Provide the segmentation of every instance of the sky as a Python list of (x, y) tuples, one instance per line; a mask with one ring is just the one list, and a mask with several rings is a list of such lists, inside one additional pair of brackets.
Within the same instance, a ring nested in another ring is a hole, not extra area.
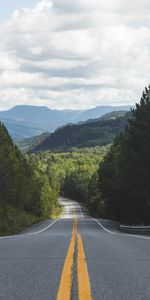
[(43, 0), (39, 1), (33, 0), (0, 0), (0, 110), (4, 110), (19, 104), (38, 105), (47, 106), (53, 109), (85, 109), (102, 105), (132, 105), (140, 100), (141, 93), (145, 86), (149, 85), (150, 63), (150, 0), (144, 0)]

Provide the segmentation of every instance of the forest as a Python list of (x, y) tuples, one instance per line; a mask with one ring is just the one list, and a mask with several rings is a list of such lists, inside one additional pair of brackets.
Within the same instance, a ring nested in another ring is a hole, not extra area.
[(12, 234), (20, 231), (24, 228), (45, 219), (59, 216), (61, 209), (58, 202), (58, 198), (60, 194), (71, 198), (83, 203), (88, 209), (91, 215), (99, 217), (112, 219), (124, 224), (150, 224), (150, 184), (149, 184), (150, 172), (150, 86), (144, 90), (140, 101), (132, 111), (124, 129), (115, 138), (113, 143), (105, 146), (87, 147), (81, 149), (74, 147), (67, 151), (42, 151), (38, 153), (24, 154), (14, 145), (4, 125), (0, 123), (0, 234)]
[(46, 176), (39, 171), (35, 166), (29, 163), (29, 159), (24, 156), (17, 147), (13, 143), (6, 129), (3, 124), (0, 124), (0, 234), (10, 234), (18, 232), (24, 228), (30, 225), (46, 218), (51, 217), (58, 214), (60, 208), (57, 200), (59, 195), (58, 189), (52, 187), (49, 182)]
[(123, 133), (116, 137), (114, 142), (100, 167), (98, 172), (99, 182), (99, 189), (101, 192), (101, 198), (104, 203), (107, 217), (115, 219), (126, 224), (150, 224), (150, 147), (150, 86), (144, 90), (140, 101), (132, 111), (132, 117), (130, 120)]
[[(110, 147), (110, 145), (107, 146), (90, 148), (79, 149), (75, 148), (68, 152), (60, 153), (42, 152), (38, 154), (32, 154), (30, 157), (30, 161), (33, 166), (33, 162), (36, 162), (37, 168), (41, 170), (41, 172), (47, 176), (51, 185), (55, 187), (59, 187), (60, 194), (66, 197), (69, 197), (76, 200), (81, 202), (85, 205), (92, 211), (92, 203), (89, 205), (90, 186), (95, 179), (98, 175), (99, 165), (103, 160)], [(92, 195), (90, 196), (91, 202), (92, 202)]]

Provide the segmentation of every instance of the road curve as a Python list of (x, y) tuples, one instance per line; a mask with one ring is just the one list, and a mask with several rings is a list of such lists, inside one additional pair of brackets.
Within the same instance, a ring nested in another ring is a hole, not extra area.
[[(78, 203), (64, 198), (59, 199), (64, 207), (62, 217), (56, 221), (48, 220), (38, 225), (33, 227), (22, 234), (10, 237), (6, 237), (0, 238), (0, 300), (56, 300), (54, 299), (68, 300), (67, 296), (72, 300), (86, 300), (90, 299), (97, 300), (122, 300), (126, 299), (145, 300), (150, 300), (150, 286), (149, 282), (150, 274), (150, 238), (146, 237), (129, 235), (118, 232), (114, 222), (102, 220), (97, 220), (90, 218)], [(61, 294), (64, 289), (72, 289), (64, 296)], [(62, 298), (58, 298), (60, 294)]]

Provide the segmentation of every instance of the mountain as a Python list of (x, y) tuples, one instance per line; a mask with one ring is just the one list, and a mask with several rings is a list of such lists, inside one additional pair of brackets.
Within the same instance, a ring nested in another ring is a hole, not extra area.
[(122, 110), (120, 111), (113, 111), (105, 114), (98, 118), (94, 119), (89, 119), (85, 121), (80, 122), (77, 124), (83, 124), (92, 123), (104, 120), (113, 120), (119, 117), (124, 117), (126, 113), (129, 113), (129, 111), (126, 111)]
[(33, 124), (29, 124), (22, 122), (18, 122), (16, 121), (3, 118), (0, 117), (1, 122), (5, 125), (11, 136), (15, 141), (20, 140), (34, 136), (35, 136), (39, 135), (43, 133), (43, 128), (38, 128), (38, 125), (37, 127)]
[(85, 112), (82, 113), (80, 120), (77, 121), (87, 121), (85, 120), (100, 118), (102, 116), (115, 111), (115, 112), (122, 111), (129, 111), (132, 106), (100, 106), (93, 108), (85, 111)]
[(83, 121), (100, 117), (106, 113), (109, 113), (115, 110), (116, 111), (124, 110), (125, 111), (129, 110), (131, 106), (100, 106), (92, 109), (86, 110), (52, 110), (44, 106), (38, 106), (18, 105), (6, 111), (0, 111), (0, 121), (4, 123), (7, 128), (13, 139), (18, 140), (35, 136), (47, 131), (52, 132), (57, 128), (69, 123), (77, 123)]
[(51, 151), (65, 151), (71, 148), (75, 147), (79, 148), (99, 146), (106, 145), (113, 142), (115, 136), (121, 132), (125, 127), (130, 116), (130, 111), (121, 116), (118, 113), (118, 117), (115, 112), (115, 116), (116, 117), (112, 118), (113, 113), (108, 119), (108, 115), (106, 115), (106, 120), (105, 118), (91, 121), (80, 124), (70, 124), (63, 127), (59, 128), (53, 133), (50, 135), (42, 142), (34, 148), (33, 148), (31, 152), (37, 152), (50, 150)]

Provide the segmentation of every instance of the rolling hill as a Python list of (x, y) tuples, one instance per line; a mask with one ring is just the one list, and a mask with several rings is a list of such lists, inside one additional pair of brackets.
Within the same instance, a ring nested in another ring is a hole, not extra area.
[(106, 145), (112, 143), (115, 136), (121, 132), (125, 127), (130, 117), (130, 112), (126, 113), (121, 113), (121, 117), (119, 111), (117, 116), (116, 112), (108, 115), (106, 113), (106, 118), (103, 117), (99, 119), (82, 123), (83, 124), (69, 124), (63, 127), (59, 128), (40, 143), (40, 144), (33, 148), (31, 152), (37, 152), (50, 150), (51, 151), (65, 151), (70, 149), (74, 147), (81, 148), (88, 147), (92, 147)]

